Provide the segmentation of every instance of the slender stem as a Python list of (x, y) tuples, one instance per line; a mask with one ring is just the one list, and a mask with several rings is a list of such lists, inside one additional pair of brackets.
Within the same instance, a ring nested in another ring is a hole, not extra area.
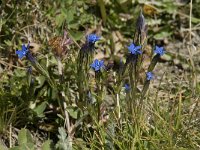
[(192, 23), (191, 19), (192, 21), (192, 8), (193, 4), (192, 6), (193, 1), (191, 0), (190, 3), (190, 12), (189, 25), (189, 32), (190, 30), (189, 34), (190, 32), (189, 36), (190, 44), (192, 44), (191, 38), (191, 34), (192, 30), (191, 32), (192, 25), (191, 21)]
[(118, 114), (118, 119), (122, 118), (121, 117), (120, 108), (119, 98), (119, 94), (117, 92), (116, 99), (117, 97), (117, 102)]
[(134, 67), (135, 63), (136, 62), (131, 62), (130, 67), (129, 75), (130, 79), (131, 89), (131, 101), (130, 99), (131, 105), (131, 113), (133, 117), (135, 111), (135, 107), (136, 109), (135, 104), (137, 104), (136, 101), (136, 89), (135, 85), (136, 87), (135, 82), (135, 65)]
[(9, 146), (11, 149), (12, 145), (12, 122), (9, 127)]
[(64, 99), (63, 102), (64, 112), (65, 116), (66, 126), (68, 133), (70, 136), (71, 129), (70, 124), (69, 115), (67, 111), (66, 97), (64, 91), (61, 91), (61, 94)]
[[(117, 108), (118, 110), (117, 111), (118, 115), (118, 119), (122, 118), (121, 117), (120, 109), (119, 96), (119, 90), (117, 90), (116, 99), (117, 104)], [(115, 71), (114, 73), (114, 77), (115, 79), (114, 81), (117, 85), (116, 73)]]
[(58, 67), (58, 72), (61, 77), (63, 73), (63, 67), (60, 57), (57, 57)]
[(95, 72), (95, 76), (97, 84), (97, 89), (99, 97), (98, 95), (97, 99), (97, 103), (98, 115), (98, 123), (100, 121), (101, 117), (101, 108), (102, 94), (101, 80), (100, 75), (101, 77), (101, 72)]
[(98, 2), (100, 9), (103, 22), (104, 23), (106, 23), (106, 16), (107, 18), (106, 13), (105, 5), (103, 0), (98, 0)]
[(21, 67), (10, 64), (4, 61), (1, 61), (0, 59), (0, 64), (4, 65), (5, 66), (9, 66), (9, 65), (15, 68), (26, 70), (28, 68), (26, 67)]
[(55, 84), (54, 83), (51, 79), (47, 71), (36, 61), (35, 63), (31, 62), (32, 64), (35, 68), (37, 70), (48, 79), (48, 81), (49, 85), (53, 88), (55, 88)]

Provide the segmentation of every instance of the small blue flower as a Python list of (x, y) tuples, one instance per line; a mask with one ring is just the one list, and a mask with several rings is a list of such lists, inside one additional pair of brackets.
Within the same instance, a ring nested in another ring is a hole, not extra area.
[(88, 43), (93, 43), (93, 45), (96, 41), (100, 40), (100, 36), (98, 36), (95, 34), (91, 34), (86, 37)]
[(146, 75), (147, 80), (149, 81), (153, 79), (154, 78), (154, 74), (151, 72), (147, 72)]
[(165, 54), (166, 51), (165, 51), (163, 47), (158, 47), (157, 45), (154, 51), (154, 53), (161, 56)]
[(131, 43), (129, 47), (128, 45), (128, 49), (130, 53), (135, 55), (143, 53), (140, 51), (141, 47), (142, 46), (136, 46), (136, 45), (132, 43), (132, 45)]
[(29, 50), (28, 51), (29, 45), (28, 43), (27, 48), (24, 44), (22, 46), (22, 50), (17, 50), (16, 53), (21, 60), (25, 55), (26, 57), (26, 53), (27, 54)]
[(94, 70), (95, 71), (100, 71), (102, 67), (103, 69), (104, 66), (104, 61), (102, 60), (98, 61), (100, 60), (95, 59), (93, 63), (90, 65)]
[(129, 84), (125, 84), (124, 87), (126, 92), (127, 90), (127, 92), (130, 91), (131, 88)]

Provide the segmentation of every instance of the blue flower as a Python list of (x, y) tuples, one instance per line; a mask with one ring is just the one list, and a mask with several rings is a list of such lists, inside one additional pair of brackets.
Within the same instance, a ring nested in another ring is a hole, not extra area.
[(147, 72), (146, 75), (147, 80), (149, 81), (153, 79), (154, 78), (154, 74), (151, 72)]
[(100, 71), (100, 69), (104, 67), (104, 61), (102, 60), (98, 61), (100, 60), (95, 59), (93, 63), (90, 65), (94, 70), (95, 71)]
[(22, 50), (17, 50), (16, 53), (21, 60), (25, 55), (26, 57), (26, 53), (27, 54), (29, 50), (28, 51), (29, 45), (28, 43), (27, 48), (24, 44), (22, 46)]
[(132, 43), (132, 45), (131, 43), (129, 47), (128, 45), (128, 49), (130, 53), (135, 55), (143, 53), (140, 51), (141, 47), (142, 46), (136, 46), (136, 45)]
[(131, 88), (129, 84), (125, 84), (124, 87), (126, 92), (127, 90), (127, 92), (130, 91)]
[(86, 37), (88, 43), (93, 43), (93, 45), (96, 41), (100, 40), (100, 36), (98, 36), (95, 34), (91, 34)]
[(154, 53), (161, 56), (164, 55), (165, 51), (166, 52), (163, 47), (159, 47), (157, 45), (154, 51)]

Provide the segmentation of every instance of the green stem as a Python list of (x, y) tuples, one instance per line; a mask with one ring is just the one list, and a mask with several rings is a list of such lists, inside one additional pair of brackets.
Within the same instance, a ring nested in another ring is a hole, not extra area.
[(98, 2), (100, 9), (102, 18), (104, 25), (106, 23), (106, 19), (107, 17), (106, 12), (105, 5), (103, 0), (98, 0)]
[(40, 73), (46, 77), (49, 84), (52, 88), (55, 88), (55, 84), (54, 83), (51, 79), (47, 71), (36, 61), (35, 63), (32, 63), (32, 66), (34, 66), (34, 68), (40, 72)]

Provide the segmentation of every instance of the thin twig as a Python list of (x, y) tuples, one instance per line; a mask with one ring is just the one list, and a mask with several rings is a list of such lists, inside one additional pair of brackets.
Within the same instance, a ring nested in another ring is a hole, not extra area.
[(12, 145), (12, 122), (9, 127), (9, 146), (11, 149)]
[(190, 12), (189, 25), (189, 30), (190, 28), (189, 32), (190, 30), (189, 34), (190, 32), (189, 36), (190, 44), (192, 44), (191, 38), (192, 34), (191, 36), (192, 28), (192, 23), (191, 25), (192, 16), (192, 0), (191, 0), (190, 5)]
[(13, 65), (4, 61), (1, 61), (0, 59), (0, 64), (4, 65), (5, 66), (9, 66), (9, 65), (15, 68), (22, 69), (24, 70), (28, 68), (26, 67), (21, 67)]

